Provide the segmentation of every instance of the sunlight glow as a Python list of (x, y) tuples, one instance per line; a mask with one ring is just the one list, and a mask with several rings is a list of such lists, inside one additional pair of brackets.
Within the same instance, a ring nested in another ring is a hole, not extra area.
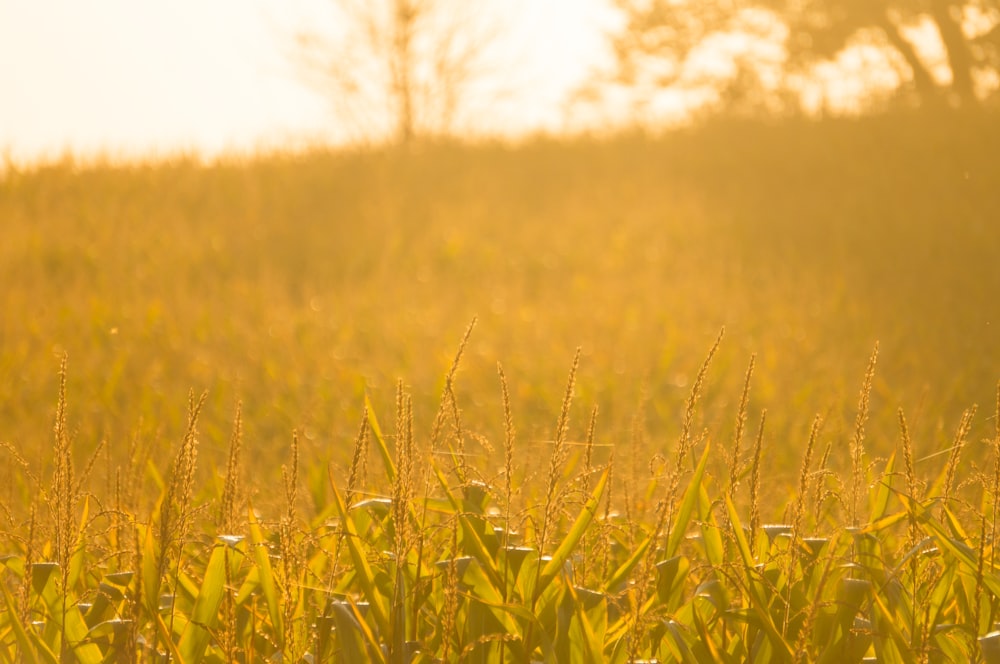
[[(305, 83), (289, 54), (296, 32), (331, 14), (324, 0), (215, 0), (209, 4), (188, 0), (158, 5), (117, 0), (75, 3), (64, 0), (41, 0), (32, 3), (0, 3), (0, 62), (0, 89), (5, 93), (0, 112), (0, 151), (13, 159), (54, 157), (64, 152), (118, 156), (185, 151), (213, 154), (342, 139), (327, 99)], [(530, 129), (560, 130), (564, 118), (562, 104), (568, 91), (580, 83), (602, 55), (602, 24), (608, 12), (602, 0), (555, 0), (544, 3), (517, 0), (502, 5), (510, 23), (509, 45), (516, 71), (509, 72), (511, 95), (488, 116), (481, 118), (484, 128), (518, 132)]]

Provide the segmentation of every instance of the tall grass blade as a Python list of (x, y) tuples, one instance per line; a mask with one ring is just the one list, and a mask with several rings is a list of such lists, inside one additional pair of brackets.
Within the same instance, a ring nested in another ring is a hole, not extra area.
[(671, 524), (671, 531), (668, 537), (664, 554), (667, 558), (675, 556), (681, 542), (687, 533), (687, 529), (700, 499), (702, 481), (709, 457), (710, 445), (706, 444), (705, 448), (682, 498), (677, 514), (676, 520)]
[(260, 586), (266, 605), (274, 634), (278, 639), (284, 634), (283, 623), (283, 614), (279, 600), (279, 594), (270, 560), (269, 549), (254, 510), (251, 506), (248, 510), (248, 520), (251, 542), (254, 552), (254, 558)]
[(781, 661), (790, 661), (793, 655), (790, 645), (781, 634), (774, 622), (765, 593), (765, 584), (760, 581), (754, 557), (745, 535), (736, 509), (731, 499), (727, 495), (725, 499), (727, 511), (735, 536), (744, 567), (743, 572), (746, 582), (746, 589), (751, 609), (757, 620), (769, 639), (770, 643), (776, 654)]
[(353, 602), (335, 602), (332, 606), (332, 616), (336, 629), (338, 648), (336, 661), (346, 664), (352, 664), (356, 662), (386, 662), (385, 656), (378, 642)]
[(558, 547), (549, 560), (542, 569), (535, 591), (535, 597), (539, 596), (560, 571), (568, 558), (574, 551), (586, 532), (595, 515), (608, 480), (609, 474), (609, 469), (605, 469), (602, 473), (588, 500)]
[(218, 622), (219, 611), (226, 588), (226, 544), (217, 544), (214, 548), (206, 567), (201, 588), (190, 615), (190, 621), (185, 628), (179, 644), (179, 650), (185, 663), (200, 661), (203, 656)]
[(97, 645), (87, 641), (89, 629), (84, 620), (75, 596), (72, 592), (65, 590), (60, 591), (55, 583), (48, 583), (39, 594), (48, 611), (48, 618), (54, 625), (60, 629), (64, 639), (63, 648), (71, 650), (77, 661), (81, 664), (101, 664), (103, 656)]
[(362, 538), (357, 531), (336, 484), (332, 484), (333, 494), (337, 514), (344, 530), (346, 544), (353, 562), (362, 593), (368, 601), (375, 621), (381, 633), (385, 635), (390, 634), (390, 622), (384, 598), (380, 592), (366, 554), (362, 549), (360, 544)]
[(0, 591), (2, 591), (7, 609), (7, 618), (8, 624), (15, 637), (15, 643), (21, 649), (21, 661), (45, 662), (49, 664), (58, 664), (58, 658), (50, 648), (34, 633), (29, 633), (21, 621), (14, 599), (11, 595), (6, 583), (0, 583)]
[(381, 428), (379, 424), (369, 397), (366, 392), (364, 399), (367, 412), (369, 425), (376, 441), (379, 452), (385, 468), (388, 484), (390, 485), (395, 482), (396, 474), (396, 468), (393, 456), (387, 445)]
[(463, 552), (476, 558), (496, 589), (502, 593), (503, 579), (497, 566), (497, 562), (484, 541), (483, 537), (464, 511), (462, 502), (451, 490), (443, 473), (437, 465), (432, 462), (432, 468), (459, 521), (462, 536)]

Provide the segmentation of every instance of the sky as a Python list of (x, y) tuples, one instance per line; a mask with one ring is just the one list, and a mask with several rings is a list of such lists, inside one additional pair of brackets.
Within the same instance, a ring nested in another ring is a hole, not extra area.
[[(17, 162), (56, 158), (65, 153), (120, 157), (193, 151), (207, 156), (295, 145), (319, 139), (337, 139), (330, 101), (307, 83), (289, 53), (295, 32), (329, 18), (328, 0), (177, 0), (156, 3), (128, 0), (0, 0), (0, 154)], [(506, 0), (504, 42), (521, 72), (502, 119), (511, 132), (561, 128), (567, 96), (609, 57), (603, 36), (610, 14), (604, 0)]]

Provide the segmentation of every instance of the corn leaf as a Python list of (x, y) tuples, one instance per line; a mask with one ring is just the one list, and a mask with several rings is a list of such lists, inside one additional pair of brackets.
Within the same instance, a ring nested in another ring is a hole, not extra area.
[(736, 509), (729, 496), (725, 496), (727, 512), (734, 531), (740, 553), (743, 560), (748, 598), (753, 612), (769, 639), (778, 656), (784, 660), (792, 658), (792, 650), (775, 625), (762, 590), (763, 584), (756, 578), (758, 574), (755, 561), (748, 543)]
[(270, 563), (269, 550), (254, 510), (251, 506), (248, 511), (248, 523), (259, 582), (259, 586), (263, 594), (271, 622), (271, 626), (275, 636), (280, 639), (284, 633), (283, 626), (283, 615), (279, 601), (279, 595), (272, 568)]
[(668, 538), (665, 557), (669, 558), (674, 556), (681, 542), (686, 535), (688, 526), (698, 504), (701, 493), (701, 485), (709, 456), (710, 446), (707, 443), (692, 477), (686, 489), (676, 516), (676, 520), (672, 525), (672, 529)]
[(362, 538), (357, 531), (336, 484), (331, 483), (334, 499), (344, 532), (344, 540), (348, 548), (362, 592), (368, 601), (376, 623), (382, 634), (390, 634), (389, 618), (382, 594), (378, 591), (378, 585), (366, 555), (360, 544)]
[(339, 649), (337, 660), (346, 664), (356, 662), (385, 662), (385, 658), (380, 645), (369, 627), (353, 602), (337, 602), (332, 605), (332, 617), (336, 626), (336, 632)]
[(213, 550), (206, 568), (201, 588), (190, 615), (190, 621), (185, 628), (178, 647), (184, 662), (200, 661), (208, 645), (212, 631), (216, 626), (219, 608), (224, 596), (226, 580), (226, 544), (217, 544)]
[(48, 646), (33, 633), (29, 634), (19, 617), (15, 602), (8, 589), (6, 583), (0, 583), (0, 591), (2, 591), (7, 609), (6, 617), (9, 625), (14, 634), (16, 643), (21, 651), (21, 661), (47, 662), (49, 664), (58, 664), (58, 659)]
[(390, 485), (395, 482), (396, 472), (395, 464), (393, 460), (393, 456), (387, 445), (368, 394), (366, 393), (364, 399), (367, 410), (369, 426), (375, 438), (379, 452), (385, 468), (388, 484)]
[(608, 481), (610, 469), (605, 469), (601, 475), (588, 500), (557, 549), (543, 568), (534, 592), (536, 598), (543, 592), (548, 585), (562, 569), (565, 562), (574, 551), (582, 538), (593, 519)]

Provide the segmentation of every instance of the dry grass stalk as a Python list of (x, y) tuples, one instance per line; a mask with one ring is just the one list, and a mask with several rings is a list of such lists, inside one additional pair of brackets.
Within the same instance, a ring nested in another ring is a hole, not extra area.
[[(394, 529), (393, 556), (396, 567), (393, 586), (392, 615), (403, 615), (407, 590), (403, 571), (409, 553), (413, 547), (413, 539), (410, 510), (413, 495), (414, 448), (412, 397), (405, 392), (401, 379), (397, 384), (396, 409), (396, 474), (391, 490), (392, 495), (391, 516)], [(403, 656), (397, 649), (403, 646), (405, 634), (389, 634), (390, 646), (389, 652), (390, 658)], [(396, 625), (397, 630), (403, 625)]]
[(636, 528), (637, 524), (633, 516), (635, 511), (634, 506), (637, 499), (635, 492), (640, 482), (638, 467), (644, 445), (644, 420), (647, 398), (646, 386), (643, 386), (638, 407), (633, 414), (630, 425), (629, 449), (627, 470), (619, 480), (623, 496), (623, 502), (627, 531), (627, 543), (630, 550), (635, 547)]
[(302, 617), (299, 610), (302, 599), (300, 576), (302, 567), (301, 552), (295, 541), (294, 521), (287, 516), (278, 524), (278, 536), (281, 577), (280, 588), (282, 600), (283, 635), (282, 633), (283, 659), (297, 663), (303, 654), (304, 645), (300, 636), (300, 632)]
[(434, 422), (430, 438), (430, 446), (432, 451), (438, 442), (447, 416), (446, 409), (448, 405), (448, 399), (454, 396), (453, 388), (454, 380), (463, 355), (477, 321), (474, 317), (466, 329), (446, 378), (438, 410)]
[(460, 482), (464, 484), (470, 480), (468, 462), (466, 454), (464, 426), (463, 428), (460, 410), (458, 406), (457, 397), (452, 389), (448, 387), (446, 393), (446, 398), (451, 416), (453, 427), (453, 435), (455, 443), (453, 448), (454, 452), (452, 456), (454, 470)]
[(766, 409), (762, 409), (753, 451), (750, 482), (750, 521), (749, 525), (751, 536), (750, 541), (751, 547), (755, 547), (756, 533), (760, 525), (759, 497), (760, 481), (760, 469), (762, 457), (762, 445), (767, 413)]
[(993, 471), (991, 482), (992, 503), (990, 533), (990, 540), (993, 545), (991, 561), (995, 561), (998, 512), (1000, 512), (1000, 382), (997, 383), (996, 406), (994, 417), (995, 432), (992, 443), (993, 451)]
[[(913, 447), (912, 441), (903, 409), (899, 408), (897, 412), (904, 463), (904, 473), (907, 496), (912, 501), (918, 501), (920, 492), (918, 480), (915, 473)], [(911, 513), (908, 518), (908, 530), (905, 548), (910, 549), (916, 545), (920, 537), (920, 529), (915, 516)], [(919, 584), (918, 571), (918, 559), (914, 556), (909, 559), (908, 565), (911, 581), (910, 591), (913, 597), (917, 596)], [(916, 620), (914, 615), (910, 625), (911, 633), (915, 627), (912, 622)]]
[(286, 506), (285, 521), (292, 525), (296, 520), (298, 499), (299, 444), (299, 437), (297, 431), (293, 431), (292, 440), (290, 450), (291, 462), (289, 466), (283, 464), (281, 468), (281, 473), (283, 481)]
[(550, 534), (550, 530), (557, 518), (560, 506), (558, 487), (568, 452), (565, 445), (570, 411), (574, 394), (575, 382), (581, 354), (581, 349), (577, 348), (569, 375), (555, 434), (548, 472), (546, 478), (546, 486), (544, 507), (538, 545), (539, 555), (543, 555)]
[(676, 468), (678, 472), (690, 450), (691, 432), (693, 426), (697, 403), (700, 398), (709, 367), (720, 345), (725, 333), (725, 328), (723, 327), (715, 340), (697, 374), (686, 404), (679, 444), (676, 454)]
[(678, 446), (675, 452), (674, 467), (669, 478), (667, 495), (660, 507), (667, 512), (658, 518), (657, 535), (661, 534), (665, 526), (669, 531), (669, 526), (685, 461), (693, 448), (695, 442), (691, 432), (693, 426), (697, 404), (700, 398), (710, 364), (720, 346), (726, 330), (722, 327), (709, 352), (697, 374), (686, 404), (681, 433)]
[(507, 602), (509, 590), (507, 580), (509, 565), (509, 555), (507, 551), (510, 546), (511, 516), (512, 512), (513, 492), (514, 452), (516, 435), (516, 431), (513, 420), (508, 386), (502, 366), (498, 361), (497, 366), (501, 389), (504, 418), (504, 520), (502, 545), (505, 553), (503, 558), (504, 562), (502, 592), (502, 601)]
[(599, 540), (601, 556), (601, 569), (600, 574), (602, 579), (608, 578), (611, 562), (611, 538), (612, 526), (611, 521), (615, 468), (615, 455), (614, 448), (611, 449), (608, 464), (608, 478), (603, 515), (599, 533)]
[(233, 429), (228, 449), (226, 473), (221, 504), (221, 510), (220, 517), (222, 532), (226, 534), (240, 534), (236, 531), (241, 528), (243, 521), (239, 516), (241, 510), (242, 490), (240, 478), (241, 474), (240, 460), (242, 440), (242, 403), (238, 402), (235, 410)]
[(729, 485), (727, 491), (728, 496), (733, 500), (737, 491), (739, 482), (741, 449), (743, 436), (747, 418), (750, 393), (751, 380), (755, 366), (755, 353), (750, 359), (739, 404), (734, 435), (734, 441), (729, 466)]
[(807, 495), (809, 494), (812, 457), (816, 442), (822, 429), (823, 421), (822, 417), (817, 413), (812, 423), (806, 449), (800, 469), (797, 493), (792, 516), (792, 526), (786, 573), (786, 607), (784, 615), (784, 626), (783, 633), (787, 633), (789, 622), (791, 618), (791, 599), (790, 594), (794, 585), (792, 580), (801, 558), (802, 529)]
[(899, 425), (904, 463), (904, 471), (908, 495), (911, 500), (918, 500), (918, 481), (915, 472), (912, 440), (910, 436), (906, 419), (902, 407), (897, 410), (897, 417)]
[[(649, 547), (642, 563), (636, 590), (636, 597), (633, 601), (635, 614), (633, 618), (633, 633), (630, 637), (631, 648), (638, 648), (639, 640), (639, 631), (642, 627), (643, 620), (639, 613), (641, 605), (645, 598), (653, 567), (660, 550), (657, 541), (668, 533), (675, 500), (685, 460), (692, 446), (691, 429), (693, 425), (695, 409), (702, 389), (709, 365), (720, 345), (725, 329), (723, 328), (716, 339), (698, 373), (687, 401), (681, 435), (676, 453), (675, 464), (670, 476), (667, 493), (659, 502), (656, 509), (657, 518), (652, 531), (653, 544)], [(630, 650), (631, 655), (636, 654)]]
[(588, 425), (585, 443), (584, 468), (583, 481), (584, 490), (589, 494), (592, 486), (592, 475), (594, 470), (593, 461), (593, 454), (595, 442), (596, 430), (596, 425), (599, 412), (599, 407), (594, 405)]
[[(737, 414), (733, 447), (729, 460), (729, 482), (726, 489), (726, 495), (731, 502), (735, 503), (742, 466), (741, 462), (742, 450), (742, 441), (746, 424), (749, 401), (751, 380), (755, 364), (755, 354), (752, 354), (748, 366), (741, 395)], [(727, 510), (722, 508), (723, 531), (732, 535), (732, 526)], [(725, 541), (727, 556), (732, 537), (728, 537)]]
[(119, 465), (115, 472), (114, 497), (115, 509), (113, 515), (116, 531), (116, 540), (120, 546), (119, 570), (138, 569), (129, 556), (132, 550), (135, 515), (139, 510), (137, 497), (141, 483), (142, 469), (151, 454), (150, 445), (140, 446), (142, 423), (142, 419), (130, 437), (124, 473)]
[(59, 391), (54, 426), (54, 466), (51, 487), (51, 503), (49, 508), (54, 518), (55, 532), (55, 558), (62, 568), (67, 573), (76, 533), (75, 515), (77, 497), (74, 491), (73, 464), (70, 439), (67, 430), (67, 399), (66, 394), (67, 372), (67, 357), (64, 355), (61, 361), (59, 376)]
[(296, 541), (296, 529), (298, 496), (299, 448), (299, 438), (297, 430), (293, 432), (290, 450), (290, 463), (281, 467), (286, 506), (286, 510), (278, 526), (283, 622), (283, 655), (291, 661), (299, 661), (304, 647), (300, 633), (302, 620), (299, 610), (302, 599), (301, 587), (302, 553)]
[(950, 450), (945, 472), (945, 480), (943, 490), (943, 501), (942, 506), (946, 507), (951, 498), (952, 493), (955, 487), (956, 475), (962, 451), (969, 433), (971, 430), (974, 417), (977, 410), (977, 406), (972, 406), (964, 411)]
[[(596, 404), (592, 409), (586, 435), (584, 458), (584, 468), (582, 480), (584, 499), (589, 496), (592, 490), (594, 468), (593, 463), (593, 453), (595, 442), (596, 426), (599, 410)], [(600, 538), (600, 533), (596, 533), (583, 541), (582, 560), (580, 574), (580, 579), (588, 579), (590, 570), (593, 564), (594, 546), (594, 538)]]
[(392, 515), (395, 537), (393, 550), (397, 561), (402, 564), (410, 547), (410, 520), (409, 513), (413, 492), (413, 470), (414, 464), (412, 399), (404, 390), (403, 384), (400, 380), (397, 384), (396, 405), (397, 409), (396, 426), (396, 476), (391, 489), (392, 497)]
[(661, 498), (656, 508), (657, 519), (651, 533), (653, 543), (649, 546), (640, 566), (636, 583), (629, 590), (632, 613), (632, 624), (629, 633), (629, 661), (635, 660), (649, 617), (642, 614), (641, 609), (647, 594), (656, 560), (660, 553), (659, 539), (668, 535), (675, 499), (686, 458), (693, 445), (691, 433), (697, 403), (700, 396), (709, 365), (720, 345), (725, 330), (723, 327), (698, 372), (687, 401), (680, 439), (677, 447), (674, 467), (670, 473), (668, 489), (665, 496)]
[[(904, 473), (908, 497), (914, 501), (918, 500), (920, 491), (917, 477), (915, 473), (913, 447), (904, 412), (900, 407), (897, 412), (904, 462)], [(919, 536), (919, 527), (912, 513), (909, 518), (909, 529), (907, 545), (911, 547), (916, 544)], [(911, 571), (915, 576), (916, 568), (916, 563), (914, 559), (911, 563)]]
[(30, 577), (32, 566), (35, 562), (36, 546), (36, 507), (33, 502), (30, 507), (27, 536), (25, 540), (24, 565), (25, 576), (22, 582), (18, 599), (18, 616), (22, 624), (30, 624), (30, 598), (31, 588)]
[[(137, 649), (144, 606), (143, 602), (144, 592), (143, 574), (135, 573), (135, 582), (126, 593), (127, 600), (126, 607), (126, 617), (131, 619), (131, 623), (127, 632), (126, 647), (126, 652), (135, 653)], [(143, 568), (142, 529), (134, 528), (131, 534), (132, 548), (134, 552), (134, 568), (137, 572)]]
[(354, 444), (351, 464), (349, 470), (347, 488), (345, 499), (346, 507), (351, 507), (356, 499), (358, 491), (367, 484), (367, 467), (370, 432), (369, 427), (369, 413), (367, 405), (363, 410), (361, 423)]
[[(990, 546), (989, 565), (992, 571), (996, 566), (998, 510), (1000, 512), (1000, 382), (998, 382), (996, 393), (996, 403), (994, 415), (994, 437), (991, 441), (993, 450), (993, 469), (992, 476), (989, 481), (990, 491), (992, 498), (992, 508), (990, 512), (989, 539)], [(990, 612), (987, 624), (993, 625), (996, 617), (997, 601), (995, 597), (990, 603)], [(980, 538), (987, 539), (985, 529)], [(985, 550), (980, 557), (985, 558)]]
[[(361, 423), (354, 442), (351, 465), (349, 469), (345, 503), (348, 510), (353, 505), (359, 494), (360, 489), (367, 485), (367, 472), (368, 450), (370, 434), (369, 413), (367, 406), (365, 406), (362, 413)], [(340, 528), (336, 544), (332, 553), (332, 569), (328, 582), (328, 592), (339, 578), (340, 568), (340, 555), (346, 534), (344, 529)], [(327, 468), (330, 485), (336, 485), (332, 464)]]
[(833, 445), (832, 441), (827, 443), (816, 470), (811, 477), (810, 491), (812, 495), (812, 507), (817, 526), (821, 519), (822, 508), (831, 492), (826, 489), (826, 479), (831, 473), (828, 467), (830, 457), (832, 453)]
[(868, 417), (870, 405), (870, 397), (879, 348), (878, 342), (876, 342), (868, 363), (862, 387), (860, 393), (854, 433), (851, 445), (851, 489), (850, 518), (852, 526), (859, 526), (858, 513), (862, 487), (866, 473), (864, 465), (864, 450), (865, 427)]
[(823, 426), (823, 420), (821, 415), (817, 414), (812, 423), (806, 449), (800, 469), (797, 494), (793, 514), (793, 528), (792, 532), (793, 544), (795, 539), (801, 539), (800, 529), (805, 512), (806, 499), (810, 489), (812, 473), (810, 472), (812, 457), (816, 442)]
[(977, 550), (977, 554), (972, 624), (973, 634), (977, 636), (990, 631), (991, 622), (984, 631), (980, 628), (982, 602), (985, 586), (984, 578), (987, 540), (986, 536), (987, 528), (987, 514), (983, 509), (980, 513), (980, 535)]
[(455, 632), (455, 627), (459, 601), (458, 572), (458, 519), (453, 517), (451, 532), (451, 554), (446, 568), (444, 588), (442, 623), (442, 648), (443, 652), (441, 662), (449, 661), (449, 656), (452, 644), (452, 636)]
[[(197, 456), (197, 421), (208, 395), (204, 391), (196, 401), (192, 391), (188, 400), (188, 423), (182, 443), (172, 466), (171, 479), (161, 505), (159, 531), (159, 547), (157, 565), (158, 573), (157, 577), (161, 583), (172, 556), (176, 552), (175, 566), (171, 577), (176, 581), (180, 578), (181, 558), (180, 554), (191, 524), (193, 491)], [(168, 625), (172, 631), (176, 610), (176, 604), (171, 604)]]
[(193, 491), (197, 457), (197, 422), (201, 411), (207, 398), (207, 393), (202, 393), (200, 397), (196, 400), (192, 391), (189, 395), (189, 408), (187, 428), (180, 448), (173, 462), (170, 481), (160, 509), (159, 539), (161, 550), (158, 566), (160, 578), (166, 570), (170, 551), (186, 537), (190, 525)]

